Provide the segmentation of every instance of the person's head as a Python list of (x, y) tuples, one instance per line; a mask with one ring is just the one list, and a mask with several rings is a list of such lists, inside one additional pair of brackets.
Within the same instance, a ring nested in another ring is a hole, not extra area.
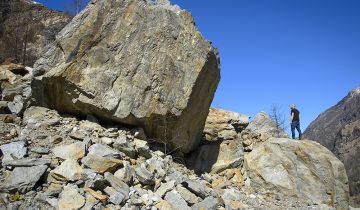
[(296, 107), (296, 105), (295, 104), (291, 104), (290, 107), (291, 109), (295, 109)]

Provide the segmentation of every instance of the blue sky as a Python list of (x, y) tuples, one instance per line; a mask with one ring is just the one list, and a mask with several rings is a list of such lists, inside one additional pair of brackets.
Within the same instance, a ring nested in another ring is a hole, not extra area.
[[(289, 104), (295, 103), (301, 113), (301, 122), (302, 130), (322, 112), (334, 105), (350, 91), (360, 85), (360, 1), (356, 0), (228, 0), (219, 1), (199, 0), (194, 1), (186, 0), (172, 0), (173, 3), (191, 12), (199, 29), (205, 38), (212, 41), (214, 46), (219, 48), (221, 63), (221, 81), (217, 90), (212, 106), (242, 113), (253, 117), (260, 111), (269, 111), (272, 104), (276, 104), (280, 106), (287, 118), (290, 113)], [(64, 10), (70, 1), (37, 0), (54, 9)]]

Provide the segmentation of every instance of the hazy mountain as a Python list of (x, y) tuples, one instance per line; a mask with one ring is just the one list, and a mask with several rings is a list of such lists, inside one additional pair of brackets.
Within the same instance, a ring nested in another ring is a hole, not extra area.
[(355, 203), (360, 204), (360, 165), (358, 161), (360, 158), (360, 86), (350, 92), (349, 94), (334, 106), (319, 115), (316, 120), (312, 122), (304, 132), (304, 137), (309, 139), (316, 140), (334, 153), (345, 165), (349, 179), (350, 191)]

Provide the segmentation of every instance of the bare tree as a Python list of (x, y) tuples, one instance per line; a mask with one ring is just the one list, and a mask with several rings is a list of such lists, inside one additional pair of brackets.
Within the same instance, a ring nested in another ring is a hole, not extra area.
[(276, 126), (276, 133), (277, 137), (278, 137), (282, 136), (280, 135), (283, 129), (285, 132), (287, 124), (286, 123), (286, 118), (282, 111), (281, 110), (280, 106), (276, 104), (273, 104), (271, 107), (270, 112), (270, 116), (271, 118), (274, 122)]

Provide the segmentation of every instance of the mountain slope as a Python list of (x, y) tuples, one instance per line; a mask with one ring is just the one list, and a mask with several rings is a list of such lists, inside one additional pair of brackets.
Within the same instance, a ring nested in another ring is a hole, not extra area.
[(33, 1), (25, 0), (2, 0), (0, 4), (0, 62), (7, 58), (12, 58), (28, 66), (32, 66), (35, 61), (39, 58), (40, 54), (46, 45), (54, 41), (56, 35), (71, 19), (71, 17), (65, 13), (57, 11), (51, 10), (40, 4)]
[(334, 153), (345, 165), (349, 179), (350, 192), (353, 197), (355, 205), (360, 205), (360, 165), (358, 161), (360, 158), (360, 87), (358, 87), (350, 92), (350, 93), (334, 106), (319, 115), (316, 120), (312, 122), (304, 132), (304, 137), (310, 139), (316, 140)]

